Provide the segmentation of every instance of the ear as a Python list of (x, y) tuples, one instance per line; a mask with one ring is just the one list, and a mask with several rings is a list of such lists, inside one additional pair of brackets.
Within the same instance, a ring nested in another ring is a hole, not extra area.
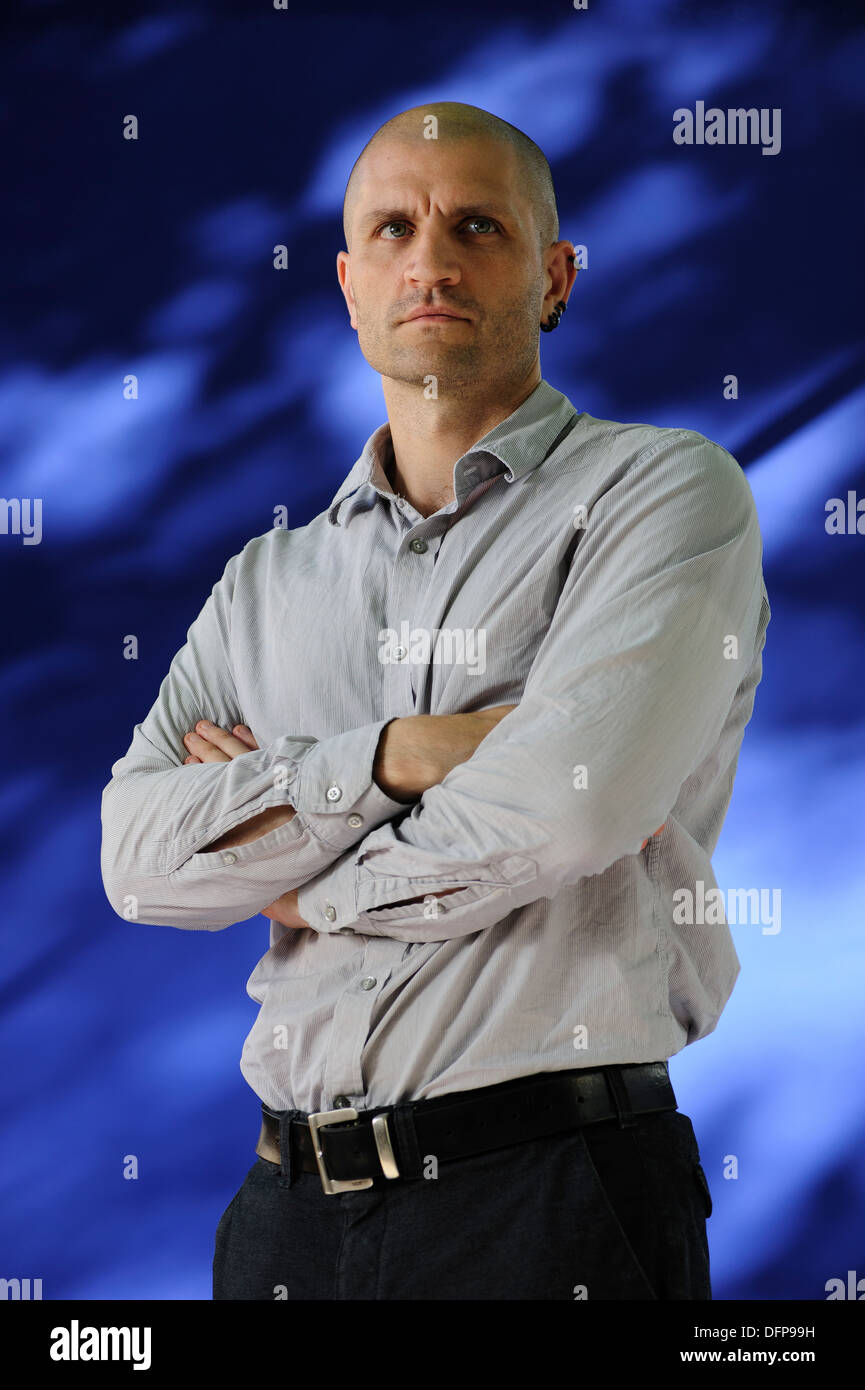
[(550, 286), (543, 301), (543, 316), (546, 317), (560, 300), (567, 302), (578, 271), (575, 263), (576, 253), (573, 244), (567, 240), (559, 240), (550, 247), (545, 255), (546, 269)]
[(337, 276), (349, 311), (351, 326), (357, 331), (356, 306), (351, 286), (350, 267), (350, 257), (348, 252), (340, 251), (337, 256)]

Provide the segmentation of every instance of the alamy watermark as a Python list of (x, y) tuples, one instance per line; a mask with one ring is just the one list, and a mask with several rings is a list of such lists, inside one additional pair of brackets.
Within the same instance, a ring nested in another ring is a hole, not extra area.
[(28, 545), (40, 544), (42, 536), (42, 498), (0, 498), (0, 533), (5, 534), (21, 535), (23, 544)]
[(402, 620), (399, 631), (393, 628), (381, 629), (378, 634), (379, 647), (378, 658), (382, 664), (410, 662), (420, 664), (465, 665), (469, 674), (482, 674), (486, 669), (486, 630), (482, 628), (410, 628), (408, 621)]
[[(704, 881), (697, 879), (694, 892), (687, 887), (675, 890), (672, 895), (674, 903), (673, 920), (674, 924), (701, 925), (762, 925), (762, 934), (776, 935), (781, 929), (781, 888), (738, 888), (727, 890), (726, 897), (719, 887), (706, 888)], [(743, 899), (747, 907), (742, 911)]]
[(705, 101), (697, 100), (694, 112), (687, 108), (679, 108), (674, 111), (673, 139), (676, 144), (699, 145), (761, 144), (763, 155), (776, 155), (781, 150), (781, 108), (738, 108), (725, 110), (713, 107), (706, 110)]

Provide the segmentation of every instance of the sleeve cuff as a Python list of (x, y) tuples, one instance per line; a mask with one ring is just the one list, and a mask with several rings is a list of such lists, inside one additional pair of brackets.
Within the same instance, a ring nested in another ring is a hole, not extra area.
[[(450, 921), (461, 907), (476, 910), (481, 900), (495, 896), (497, 903), (507, 888), (505, 884), (472, 882), (455, 893), (436, 899), (436, 888), (443, 884), (440, 874), (436, 879), (377, 882), (358, 863), (359, 849), (354, 845), (326, 869), (298, 889), (298, 910), (311, 928), (323, 934), (359, 934), (367, 936), (393, 936), (407, 940), (443, 940), (450, 932), (437, 935), (438, 925)], [(424, 901), (393, 906), (377, 901), (389, 893), (398, 898), (412, 898), (425, 895)], [(464, 912), (459, 919), (463, 925), (467, 917)], [(402, 938), (403, 929), (409, 929), (410, 934)], [(477, 929), (470, 924), (465, 930)]]
[(317, 877), (303, 884), (298, 891), (298, 907), (300, 914), (313, 929), (324, 934), (350, 934), (361, 930), (357, 905), (357, 874), (356, 853), (350, 851)]
[(316, 742), (304, 757), (290, 791), (291, 804), (316, 836), (338, 852), (345, 851), (372, 830), (408, 809), (408, 803), (394, 800), (380, 789), (373, 779), (373, 766), (381, 732), (394, 716), (390, 716), (375, 722)]

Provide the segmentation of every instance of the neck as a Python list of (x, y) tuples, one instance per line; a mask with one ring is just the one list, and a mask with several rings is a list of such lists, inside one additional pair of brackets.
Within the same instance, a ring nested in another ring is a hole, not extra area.
[(382, 379), (393, 450), (388, 476), (394, 491), (408, 500), (422, 516), (428, 516), (453, 500), (453, 469), (456, 461), (486, 434), (516, 410), (541, 381), (540, 365), (537, 361), (528, 376), (519, 382), (503, 383), (492, 396), (488, 391), (475, 395), (463, 390), (433, 399), (425, 398), (425, 387), (386, 377)]

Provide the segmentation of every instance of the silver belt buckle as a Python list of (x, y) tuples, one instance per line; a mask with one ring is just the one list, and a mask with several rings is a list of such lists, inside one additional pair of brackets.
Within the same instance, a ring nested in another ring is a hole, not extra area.
[[(329, 1125), (353, 1121), (359, 1118), (357, 1110), (351, 1107), (346, 1107), (329, 1111), (309, 1113), (306, 1117), (324, 1193), (328, 1195), (350, 1190), (364, 1189), (373, 1186), (373, 1177), (368, 1177), (345, 1180), (332, 1179), (327, 1171), (322, 1148), (318, 1135), (319, 1130)], [(375, 1141), (384, 1176), (392, 1179), (400, 1176), (394, 1155), (385, 1114), (373, 1117), (372, 1125)]]

